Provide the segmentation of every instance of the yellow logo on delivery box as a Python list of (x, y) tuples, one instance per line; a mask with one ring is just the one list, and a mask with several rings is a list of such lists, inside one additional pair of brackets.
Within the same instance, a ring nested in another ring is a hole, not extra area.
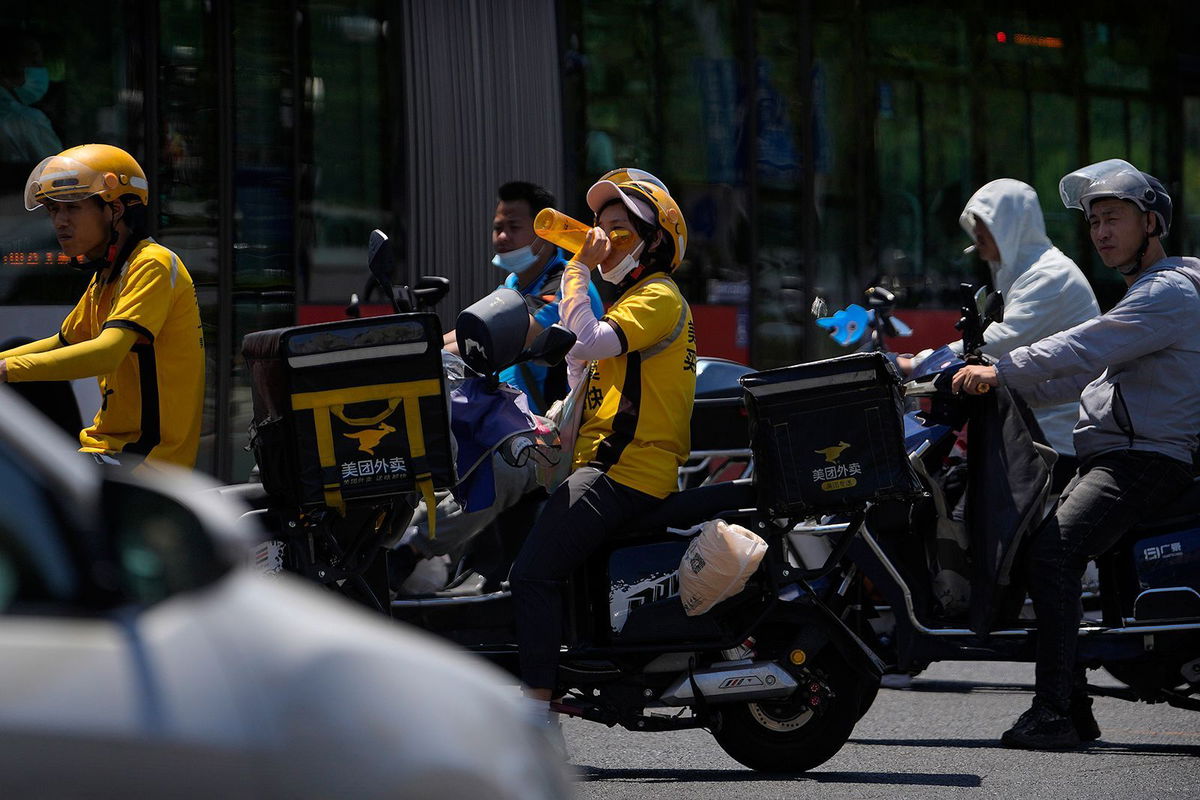
[(850, 447), (850, 444), (841, 440), (837, 445), (814, 451), (816, 454), (823, 455), (827, 463), (836, 463), (843, 451)]
[(358, 450), (374, 456), (374, 450), (386, 436), (397, 431), (394, 427), (385, 423), (381, 423), (376, 427), (352, 433), (343, 434), (346, 438), (356, 439), (359, 444)]
[(823, 456), (827, 466), (812, 470), (812, 479), (814, 483), (819, 483), (821, 490), (827, 492), (850, 488), (856, 485), (858, 481), (856, 476), (862, 474), (862, 466), (859, 462), (840, 463), (839, 459), (846, 450), (851, 447), (850, 443), (839, 440), (838, 444), (812, 451), (816, 454)]

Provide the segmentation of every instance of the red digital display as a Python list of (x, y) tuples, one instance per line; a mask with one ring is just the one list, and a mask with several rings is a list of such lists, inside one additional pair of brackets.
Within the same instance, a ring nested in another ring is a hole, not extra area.
[(1003, 31), (996, 31), (995, 36), (997, 43), (1005, 44), (1010, 42), (1017, 45), (1059, 49), (1065, 45), (1061, 37), (1033, 35), (1034, 34), (1016, 33), (1010, 34)]
[(58, 265), (68, 265), (71, 261), (63, 252), (44, 251), (44, 252), (34, 251), (32, 252), (10, 252), (3, 255), (2, 263), (6, 265), (29, 266)]

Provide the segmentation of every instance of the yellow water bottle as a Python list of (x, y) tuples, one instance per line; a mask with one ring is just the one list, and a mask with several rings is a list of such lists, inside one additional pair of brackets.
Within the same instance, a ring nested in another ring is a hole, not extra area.
[[(536, 235), (562, 248), (570, 254), (578, 253), (582, 247), (587, 233), (591, 226), (577, 220), (553, 208), (545, 208), (538, 213), (534, 221), (534, 230)], [(610, 241), (615, 249), (627, 245), (632, 236), (630, 232), (622, 229), (616, 229), (609, 234)]]

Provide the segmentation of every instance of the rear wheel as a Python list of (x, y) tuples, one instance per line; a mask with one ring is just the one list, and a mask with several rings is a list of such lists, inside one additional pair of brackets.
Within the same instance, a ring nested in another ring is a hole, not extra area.
[(719, 745), (733, 758), (747, 767), (764, 772), (800, 772), (819, 766), (837, 753), (848, 739), (860, 715), (860, 711), (874, 683), (850, 669), (839, 655), (832, 653), (807, 671), (795, 693), (784, 701), (738, 704), (719, 707), (714, 736)]

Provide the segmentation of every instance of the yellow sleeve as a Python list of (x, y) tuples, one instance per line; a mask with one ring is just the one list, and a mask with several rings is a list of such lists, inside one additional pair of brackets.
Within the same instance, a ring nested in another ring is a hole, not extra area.
[(5, 358), (8, 382), (63, 380), (71, 380), (109, 374), (114, 371), (136, 341), (137, 335), (134, 331), (118, 328), (105, 328), (98, 337), (78, 344), (62, 346), (50, 351)]
[(623, 352), (634, 352), (653, 346), (671, 333), (678, 324), (683, 308), (681, 299), (666, 282), (654, 282), (641, 287), (622, 299), (606, 313), (603, 319), (612, 325), (621, 341)]
[(60, 328), (59, 338), (62, 345), (67, 345), (91, 338), (90, 332), (85, 329), (87, 300), (88, 295), (96, 280), (94, 276), (84, 294), (64, 320)]
[(112, 311), (104, 324), (104, 328), (117, 327), (131, 330), (153, 341), (166, 321), (171, 305), (175, 278), (173, 264), (165, 264), (151, 257), (130, 264), (123, 286)]
[(0, 360), (6, 359), (18, 356), (47, 352), (59, 347), (63, 344), (60, 334), (47, 338), (22, 345), (0, 353)]

